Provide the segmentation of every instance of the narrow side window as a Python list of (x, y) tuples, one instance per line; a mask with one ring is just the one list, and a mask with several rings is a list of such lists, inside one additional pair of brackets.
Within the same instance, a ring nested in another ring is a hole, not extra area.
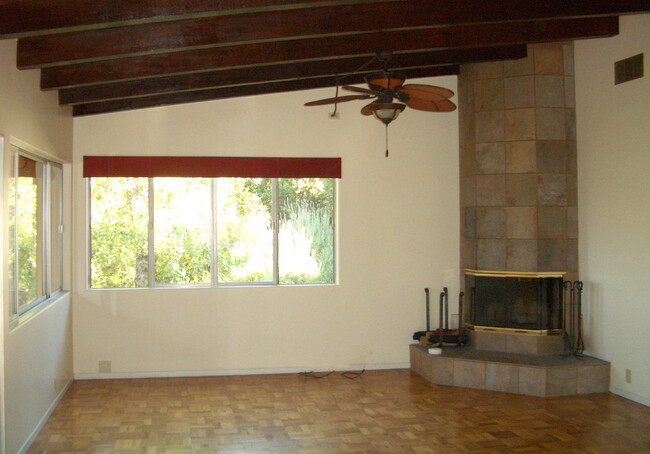
[(12, 316), (20, 316), (46, 300), (62, 288), (62, 195), (63, 181), (62, 170), (60, 165), (30, 154), (12, 144), (11, 149), (11, 168), (9, 176), (7, 225), (8, 229), (8, 284)]

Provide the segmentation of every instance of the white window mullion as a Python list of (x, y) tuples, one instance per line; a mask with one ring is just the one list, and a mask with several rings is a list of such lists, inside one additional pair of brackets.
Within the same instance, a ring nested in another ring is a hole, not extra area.
[(86, 178), (86, 225), (88, 226), (87, 231), (87, 251), (86, 256), (87, 264), (86, 262), (87, 276), (87, 287), (88, 289), (92, 288), (92, 211), (91, 209), (92, 205), (91, 200), (92, 182), (92, 178)]
[(211, 259), (210, 263), (211, 275), (211, 286), (217, 286), (218, 282), (218, 249), (217, 226), (217, 196), (218, 198), (216, 179), (210, 179), (211, 199), (211, 236), (210, 234), (211, 242)]
[(333, 186), (333, 223), (332, 234), (333, 242), (332, 240), (333, 254), (333, 279), (332, 283), (338, 283), (338, 247), (337, 242), (338, 220), (338, 181), (334, 179)]
[(148, 212), (149, 216), (148, 229), (148, 280), (147, 287), (154, 287), (156, 283), (155, 280), (155, 259), (154, 236), (154, 183), (153, 178), (148, 178)]
[(18, 256), (19, 258), (18, 249), (18, 222), (20, 213), (18, 201), (18, 189), (19, 167), (19, 154), (15, 152), (13, 156), (14, 192), (14, 229), (13, 233), (14, 239), (13, 238), (14, 258), (14, 287), (13, 310), (13, 314), (19, 314), (19, 263)]
[[(56, 192), (52, 193), (53, 183), (50, 187), (50, 192), (57, 201), (56, 205), (58, 209), (56, 210), (55, 217), (56, 223), (53, 223), (52, 213), (50, 216), (50, 221), (51, 231), (54, 235), (50, 237), (51, 241), (50, 245), (51, 267), (50, 279), (51, 291), (55, 293), (63, 288), (63, 187), (64, 183), (63, 172), (63, 167), (57, 165), (51, 164), (50, 181), (54, 182), (54, 176), (56, 173), (58, 180), (58, 185), (56, 188)], [(56, 241), (56, 257), (53, 252), (53, 245)], [(54, 270), (56, 270), (56, 280), (54, 280)], [(52, 199), (49, 202), (51, 211)]]
[(51, 240), (51, 183), (50, 178), (51, 166), (49, 162), (47, 162), (42, 166), (43, 172), (43, 230), (43, 249), (42, 253), (43, 261), (43, 284), (44, 294), (48, 299), (51, 295)]
[(272, 215), (273, 219), (272, 223), (273, 227), (273, 283), (277, 285), (279, 282), (279, 210), (278, 202), (279, 204), (279, 178), (273, 179), (272, 202)]

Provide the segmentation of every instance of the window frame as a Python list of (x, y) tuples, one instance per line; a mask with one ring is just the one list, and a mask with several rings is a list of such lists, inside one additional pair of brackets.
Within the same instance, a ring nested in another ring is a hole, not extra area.
[[(48, 282), (48, 289), (50, 294), (56, 295), (63, 290), (64, 248), (63, 250), (64, 238), (64, 226), (63, 221), (64, 211), (63, 207), (64, 199), (63, 195), (64, 191), (64, 172), (62, 164), (50, 161), (50, 172), (48, 172), (48, 202), (47, 206), (48, 210), (48, 223), (51, 229), (48, 238), (48, 262), (50, 265), (50, 270)], [(52, 195), (51, 191), (52, 185), (52, 169), (58, 169), (60, 172), (60, 188), (58, 200), (58, 215), (59, 223), (55, 228), (52, 224)], [(53, 275), (51, 271), (53, 262), (52, 258), (52, 235), (56, 230), (59, 243), (58, 256), (56, 262), (58, 270), (59, 286), (52, 289), (52, 279)]]
[[(14, 179), (14, 227), (13, 236), (6, 250), (14, 249), (13, 282), (7, 281), (9, 293), (10, 319), (11, 323), (29, 316), (37, 308), (53, 300), (63, 292), (63, 275), (64, 271), (63, 260), (64, 243), (63, 238), (63, 199), (65, 181), (62, 163), (54, 160), (30, 146), (14, 139), (9, 142), (8, 150), (11, 167), (9, 178), (9, 185)], [(42, 192), (41, 196), (43, 201), (39, 211), (42, 218), (40, 256), (37, 264), (42, 270), (42, 284), (43, 294), (28, 304), (21, 306), (19, 300), (19, 281), (18, 238), (19, 232), (17, 227), (20, 211), (18, 204), (19, 162), (21, 156), (41, 164)], [(55, 228), (52, 224), (52, 168), (58, 168), (60, 180), (58, 195), (58, 218), (60, 222)], [(60, 284), (55, 289), (52, 282), (53, 273), (52, 248), (52, 233), (54, 228), (58, 230), (59, 244), (58, 258), (56, 262)], [(9, 215), (7, 215), (7, 229), (5, 234), (9, 235)]]
[[(249, 282), (223, 282), (219, 280), (217, 225), (218, 221), (217, 210), (217, 203), (218, 191), (216, 182), (219, 177), (208, 178), (210, 182), (211, 225), (210, 270), (211, 279), (210, 283), (160, 283), (155, 280), (155, 221), (154, 180), (162, 177), (148, 177), (148, 233), (147, 244), (148, 256), (147, 260), (148, 266), (147, 286), (139, 287), (92, 287), (92, 208), (91, 181), (93, 177), (86, 177), (86, 204), (87, 264), (86, 268), (87, 276), (87, 290), (132, 290), (165, 289), (229, 288), (244, 287), (295, 287), (328, 286), (338, 285), (337, 252), (337, 231), (338, 179), (329, 177), (319, 177), (319, 179), (333, 180), (332, 206), (333, 212), (332, 227), (333, 281), (328, 283), (302, 284), (280, 283), (279, 264), (279, 179), (300, 179), (292, 177), (269, 178), (272, 182), (272, 214), (273, 236), (273, 281)], [(247, 178), (245, 177), (226, 177), (230, 178)]]

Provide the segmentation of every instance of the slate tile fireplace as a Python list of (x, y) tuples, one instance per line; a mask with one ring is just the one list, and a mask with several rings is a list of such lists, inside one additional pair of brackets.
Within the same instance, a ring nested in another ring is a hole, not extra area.
[(571, 43), (545, 43), (528, 46), (528, 56), (519, 60), (462, 65), (458, 79), (460, 166), (460, 249), (461, 269), (492, 270), (519, 272), (566, 272), (566, 280), (578, 280), (577, 159), (575, 128), (573, 48)]
[[(461, 325), (468, 329), (468, 344), (461, 346), (443, 346), (440, 353), (430, 352), (427, 345), (410, 344), (411, 369), (431, 383), (545, 397), (609, 391), (610, 363), (589, 356), (572, 354), (571, 336), (566, 332), (578, 319), (563, 313), (564, 281), (578, 281), (577, 152), (576, 142), (573, 44), (568, 42), (529, 44), (526, 58), (502, 62), (491, 62), (461, 65), (458, 79), (460, 168), (460, 259), (465, 295)], [(478, 270), (501, 270), (492, 273)]]

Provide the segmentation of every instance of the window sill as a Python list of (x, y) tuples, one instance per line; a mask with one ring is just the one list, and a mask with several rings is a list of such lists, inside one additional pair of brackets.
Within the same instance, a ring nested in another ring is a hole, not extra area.
[(12, 316), (9, 321), (9, 330), (12, 331), (25, 324), (42, 312), (51, 307), (58, 302), (65, 298), (69, 298), (70, 292), (66, 291), (60, 291), (23, 314)]

